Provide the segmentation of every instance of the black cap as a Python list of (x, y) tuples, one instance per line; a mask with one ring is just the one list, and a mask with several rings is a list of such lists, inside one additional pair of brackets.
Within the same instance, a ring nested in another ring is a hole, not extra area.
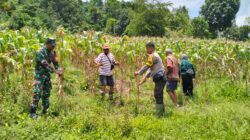
[(56, 47), (56, 39), (52, 38), (47, 38), (46, 40), (46, 44), (50, 44), (55, 47)]
[(148, 42), (146, 45), (147, 49), (148, 47), (152, 48), (155, 48), (155, 44), (152, 42)]

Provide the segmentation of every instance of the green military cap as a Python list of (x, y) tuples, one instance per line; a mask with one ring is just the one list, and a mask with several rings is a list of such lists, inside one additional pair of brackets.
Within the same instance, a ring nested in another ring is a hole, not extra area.
[(56, 47), (56, 39), (52, 38), (47, 38), (46, 40), (46, 44), (50, 44), (55, 47)]

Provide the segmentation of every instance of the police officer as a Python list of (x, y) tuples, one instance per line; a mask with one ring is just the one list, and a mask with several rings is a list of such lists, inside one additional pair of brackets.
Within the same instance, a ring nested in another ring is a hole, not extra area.
[[(146, 63), (139, 71), (135, 72), (135, 76), (140, 75), (141, 75), (146, 72), (147, 72), (146, 77), (149, 75), (151, 76), (155, 84), (154, 93), (154, 95), (156, 103), (156, 114), (158, 117), (162, 117), (163, 116), (165, 111), (164, 106), (163, 93), (164, 87), (166, 82), (164, 76), (164, 68), (163, 63), (161, 58), (155, 50), (155, 44), (152, 42), (150, 42), (146, 44), (146, 48), (148, 55), (147, 61)], [(140, 85), (142, 84), (144, 80), (138, 84)]]

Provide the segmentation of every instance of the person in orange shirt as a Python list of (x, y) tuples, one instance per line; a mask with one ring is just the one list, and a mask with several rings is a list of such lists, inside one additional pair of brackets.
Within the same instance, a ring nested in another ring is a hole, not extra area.
[(178, 67), (179, 67), (178, 61), (174, 55), (172, 54), (172, 50), (170, 49), (166, 49), (166, 57), (167, 55), (166, 62), (166, 67), (165, 74), (167, 81), (167, 92), (168, 92), (173, 103), (177, 106), (178, 106), (177, 102), (177, 98), (175, 90), (177, 89), (178, 82), (180, 77), (179, 76), (179, 71)]

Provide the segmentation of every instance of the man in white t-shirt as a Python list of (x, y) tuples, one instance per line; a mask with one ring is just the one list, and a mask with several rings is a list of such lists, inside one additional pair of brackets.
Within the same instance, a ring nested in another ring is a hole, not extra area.
[(112, 53), (110, 53), (110, 47), (109, 45), (105, 45), (101, 48), (103, 49), (103, 53), (99, 54), (99, 56), (95, 59), (95, 63), (99, 66), (99, 77), (101, 89), (101, 95), (103, 100), (105, 96), (106, 86), (108, 86), (110, 87), (109, 94), (109, 99), (112, 100), (113, 100), (114, 86), (114, 79), (112, 73), (112, 71), (115, 65), (119, 65), (119, 63), (115, 61), (114, 57)]

